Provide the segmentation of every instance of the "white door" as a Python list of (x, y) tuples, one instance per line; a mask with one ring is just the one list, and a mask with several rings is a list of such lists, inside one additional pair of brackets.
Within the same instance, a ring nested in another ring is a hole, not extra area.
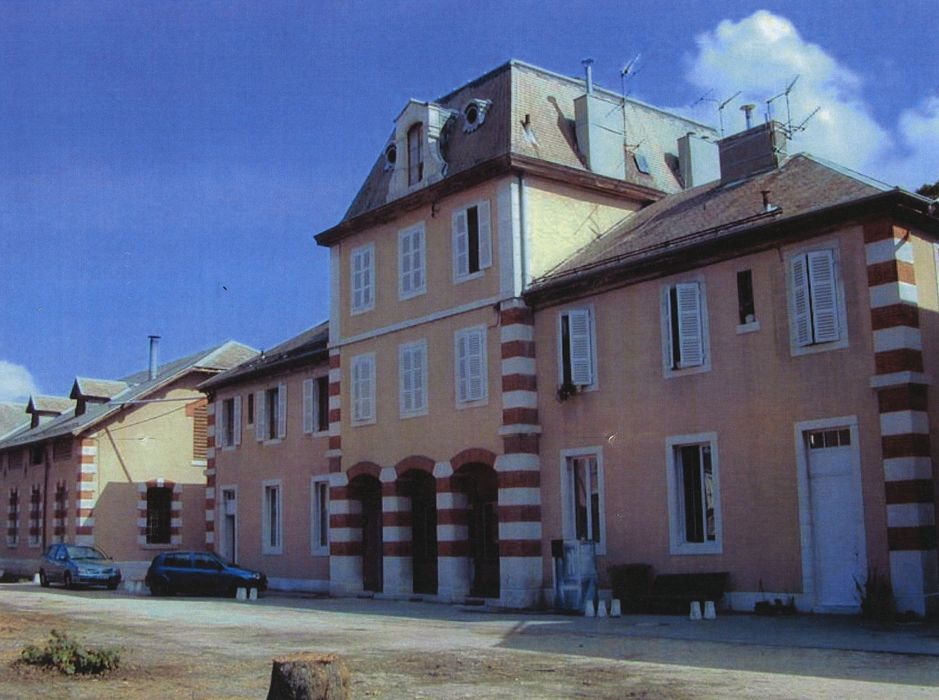
[(221, 553), (223, 557), (233, 562), (237, 561), (236, 552), (236, 529), (237, 507), (236, 494), (233, 489), (227, 489), (222, 492), (223, 496), (222, 501), (222, 514)]
[(815, 597), (816, 608), (856, 607), (859, 603), (856, 582), (863, 583), (866, 572), (866, 558), (860, 485), (860, 470), (857, 461), (857, 452), (851, 445), (851, 432), (848, 428), (819, 430), (807, 433), (809, 492), (812, 524)]

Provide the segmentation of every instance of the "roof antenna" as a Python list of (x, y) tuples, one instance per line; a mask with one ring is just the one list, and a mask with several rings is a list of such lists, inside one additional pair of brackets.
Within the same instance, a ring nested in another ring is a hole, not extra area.
[(719, 120), (720, 132), (722, 139), (724, 135), (723, 110), (735, 99), (742, 94), (742, 91), (738, 91), (718, 105)]
[(788, 140), (792, 139), (794, 133), (805, 130), (806, 123), (820, 111), (821, 107), (817, 107), (798, 125), (794, 127), (792, 124), (791, 113), (791, 108), (789, 96), (800, 76), (797, 74), (788, 85), (785, 90), (766, 101), (767, 109), (766, 117), (768, 122), (772, 120), (772, 103), (779, 98), (785, 98), (786, 112), (786, 121), (785, 132)]

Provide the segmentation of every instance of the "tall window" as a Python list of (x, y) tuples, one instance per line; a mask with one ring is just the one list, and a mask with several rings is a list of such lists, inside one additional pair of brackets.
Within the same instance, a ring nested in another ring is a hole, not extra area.
[(42, 500), (41, 487), (37, 485), (33, 485), (31, 489), (30, 498), (28, 540), (29, 546), (34, 547), (39, 546), (41, 541), (43, 520), (42, 515)]
[(10, 488), (8, 499), (7, 522), (7, 545), (14, 548), (18, 543), (19, 521), (19, 494), (17, 488)]
[(405, 417), (427, 414), (427, 361), (426, 340), (421, 340), (399, 346), (399, 394), (400, 416)]
[(351, 365), (352, 424), (364, 424), (371, 423), (376, 420), (375, 405), (375, 356), (373, 352), (353, 357)]
[(563, 386), (587, 387), (595, 385), (595, 375), (594, 330), (591, 311), (590, 308), (572, 309), (559, 314), (560, 379)]
[(306, 379), (303, 384), (304, 398), (304, 433), (326, 432), (329, 428), (328, 411), (328, 376)]
[(750, 269), (737, 271), (738, 316), (740, 325), (746, 325), (755, 323), (756, 321), (752, 282), (752, 273)]
[(407, 134), (408, 158), (408, 186), (420, 183), (423, 177), (423, 157), (422, 148), (423, 130), (421, 122), (410, 127)]
[(255, 422), (256, 441), (266, 441), (285, 438), (286, 434), (287, 390), (285, 383), (280, 385), (257, 392), (255, 404), (257, 408), (257, 414)]
[(240, 445), (241, 439), (241, 396), (223, 400), (220, 404), (220, 413), (216, 435), (219, 447), (230, 447)]
[(694, 368), (709, 369), (710, 364), (708, 342), (706, 307), (703, 284), (696, 282), (672, 284), (664, 287), (663, 312), (663, 335), (665, 339), (666, 377), (676, 371)]
[(324, 479), (313, 479), (312, 484), (311, 527), (311, 553), (322, 555), (328, 554), (329, 536), (329, 481)]
[(262, 526), (262, 554), (282, 554), (282, 489), (280, 480), (263, 481)]
[(254, 411), (255, 413), (254, 400), (255, 398), (253, 393), (247, 393), (247, 422), (250, 426), (254, 424)]
[(169, 544), (171, 540), (172, 506), (172, 487), (148, 487), (146, 497), (147, 508), (146, 513), (146, 544)]
[(369, 244), (353, 250), (351, 254), (351, 289), (352, 301), (351, 310), (353, 314), (367, 311), (373, 309), (375, 300), (374, 287), (374, 244)]
[(603, 494), (603, 477), (599, 448), (590, 448), (581, 450), (566, 450), (562, 452), (562, 495), (564, 535), (566, 539), (574, 539), (598, 543), (598, 553), (603, 553), (605, 546), (605, 533)]
[(455, 333), (455, 365), (456, 395), (458, 404), (484, 400), (488, 397), (487, 359), (486, 354), (486, 330), (484, 326), (461, 329)]
[(834, 250), (818, 250), (795, 255), (790, 258), (791, 320), (793, 343), (797, 348), (837, 341), (842, 337), (842, 324), (835, 265)]
[(425, 239), (424, 228), (422, 223), (399, 232), (399, 299), (405, 299), (425, 293)]
[(718, 470), (716, 450), (716, 437), (713, 433), (672, 438), (667, 441), (668, 467), (669, 509), (671, 520), (671, 541), (672, 553), (719, 553), (721, 549), (721, 531)]
[(490, 222), (490, 206), (488, 201), (483, 201), (467, 208), (458, 210), (453, 215), (453, 238), (454, 276), (457, 281), (468, 277), (492, 265)]

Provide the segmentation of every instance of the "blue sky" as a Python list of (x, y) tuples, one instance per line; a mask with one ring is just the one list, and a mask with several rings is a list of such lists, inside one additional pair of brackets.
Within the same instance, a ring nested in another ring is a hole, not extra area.
[(806, 149), (907, 189), (939, 177), (939, 0), (883, 2), (627, 2), (314, 2), (52, 2), (0, 0), (0, 401), (32, 392), (66, 393), (74, 376), (117, 377), (145, 368), (148, 333), (162, 335), (161, 359), (171, 359), (232, 338), (263, 349), (327, 318), (327, 255), (312, 236), (339, 221), (390, 132), (393, 119), (410, 96), (430, 100), (514, 57), (566, 74), (581, 75), (581, 59), (592, 56), (597, 83), (619, 90), (621, 66), (640, 55), (627, 89), (631, 96), (717, 124), (714, 102), (697, 98), (722, 99), (744, 91), (724, 114), (729, 132), (740, 128), (742, 99), (762, 103), (799, 75), (792, 102), (795, 121), (822, 107), (791, 150)]

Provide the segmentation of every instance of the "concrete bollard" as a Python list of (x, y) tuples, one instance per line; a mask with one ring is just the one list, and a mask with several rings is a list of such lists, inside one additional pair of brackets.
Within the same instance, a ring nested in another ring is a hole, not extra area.
[(691, 602), (689, 619), (694, 621), (698, 621), (702, 619), (702, 613), (700, 603), (696, 601)]
[(712, 620), (716, 619), (715, 601), (705, 601), (704, 613), (703, 614), (704, 619), (708, 620)]
[(593, 600), (588, 599), (586, 602), (584, 612), (584, 616), (592, 618), (596, 616)]
[(597, 617), (604, 618), (608, 616), (607, 612), (607, 608), (606, 601), (602, 600), (598, 600), (597, 609)]
[(236, 591), (236, 600), (241, 601), (245, 601), (247, 598), (247, 592), (246, 588), (242, 587), (238, 587)]
[(251, 587), (248, 592), (248, 599), (255, 602), (258, 598), (258, 589), (254, 587)]
[(34, 574), (34, 575), (32, 580), (33, 584), (40, 584), (40, 577), (39, 573)]
[(618, 618), (622, 616), (621, 608), (621, 604), (619, 599), (612, 599), (610, 607), (610, 617)]

